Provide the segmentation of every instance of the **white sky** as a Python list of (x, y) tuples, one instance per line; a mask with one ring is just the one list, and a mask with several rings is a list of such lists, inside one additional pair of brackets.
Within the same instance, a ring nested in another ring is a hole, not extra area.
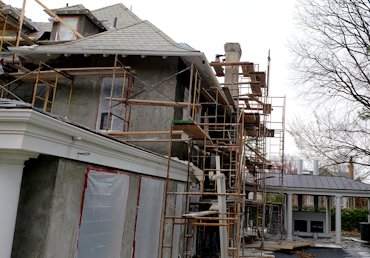
[[(260, 70), (267, 70), (267, 55), (270, 48), (271, 54), (270, 95), (275, 96), (287, 96), (286, 125), (296, 116), (303, 116), (301, 107), (295, 99), (295, 90), (293, 86), (289, 86), (291, 77), (288, 65), (291, 60), (287, 48), (288, 40), (294, 32), (293, 15), (295, 0), (208, 0), (188, 0), (184, 1), (168, 0), (122, 0), (121, 2), (143, 20), (148, 20), (177, 42), (184, 42), (196, 49), (204, 52), (209, 61), (214, 60), (215, 54), (224, 54), (224, 42), (240, 42), (243, 52), (241, 60), (260, 64)], [(63, 7), (68, 3), (69, 5), (82, 4), (87, 8), (92, 10), (117, 3), (121, 0), (106, 0), (102, 1), (92, 0), (67, 0), (63, 1), (57, 0), (40, 0), (45, 5), (50, 9)], [(26, 16), (35, 21), (47, 21), (48, 16), (43, 12), (41, 7), (33, 0), (27, 0), (26, 11)], [(286, 140), (285, 149), (286, 153), (294, 155), (297, 151), (291, 137), (286, 132)], [(7, 4), (21, 8), (24, 0), (2, 0)]]

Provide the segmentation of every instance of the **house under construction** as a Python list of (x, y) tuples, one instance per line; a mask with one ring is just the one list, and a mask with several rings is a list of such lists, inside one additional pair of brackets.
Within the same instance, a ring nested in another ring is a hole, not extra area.
[(285, 98), (269, 96), (269, 66), (265, 72), (257, 64), (241, 60), (242, 51), (238, 43), (225, 43), (225, 51), (209, 63), (203, 53), (184, 43), (177, 43), (148, 21), (142, 20), (121, 4), (90, 11), (82, 5), (71, 6), (50, 10), (39, 1), (35, 0), (51, 16), (50, 23), (39, 23), (28, 20), (20, 9), (0, 3), (1, 53), (2, 73), (0, 77), (0, 206), (9, 208), (0, 210), (0, 219), (5, 225), (0, 231), (0, 257), (212, 257), (248, 257), (245, 244), (255, 240), (264, 240), (267, 231), (283, 239), (283, 189), (267, 196), (265, 180), (274, 172), (278, 180), (283, 180)]

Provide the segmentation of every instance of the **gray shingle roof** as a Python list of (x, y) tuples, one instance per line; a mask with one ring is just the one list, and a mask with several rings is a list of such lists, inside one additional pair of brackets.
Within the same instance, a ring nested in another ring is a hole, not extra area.
[(91, 54), (116, 54), (139, 55), (187, 56), (197, 56), (202, 54), (198, 51), (194, 50), (177, 43), (148, 21), (142, 21), (135, 24), (119, 29), (115, 29), (98, 34), (82, 39), (61, 44), (51, 45), (45, 45), (34, 47), (11, 48), (11, 51), (21, 54)]
[(70, 6), (61, 8), (53, 9), (51, 10), (57, 14), (61, 14), (65, 13), (74, 12), (85, 10), (88, 10), (81, 4), (77, 4), (79, 5)]
[(29, 33), (28, 35), (29, 37), (33, 37), (37, 40), (46, 33), (50, 33), (52, 29), (52, 23), (48, 22), (34, 22), (34, 24), (37, 29), (37, 31)]
[(117, 21), (116, 28), (121, 28), (143, 21), (138, 17), (131, 11), (121, 3), (119, 3), (114, 5), (94, 10), (92, 12), (107, 28), (111, 28), (113, 25), (114, 18), (117, 17)]
[[(299, 188), (311, 189), (312, 191), (319, 190), (333, 190), (356, 191), (370, 191), (370, 184), (365, 183), (356, 181), (345, 177), (337, 176), (324, 176), (302, 175), (284, 175), (283, 180), (283, 184), (284, 188), (298, 189)], [(266, 187), (280, 187), (280, 180), (278, 175), (275, 176), (266, 180)]]

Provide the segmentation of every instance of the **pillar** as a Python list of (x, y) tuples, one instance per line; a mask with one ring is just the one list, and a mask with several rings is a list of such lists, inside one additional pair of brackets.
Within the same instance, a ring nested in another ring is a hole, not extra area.
[(284, 202), (285, 206), (284, 204), (284, 212), (283, 210), (284, 214), (284, 221), (283, 225), (284, 223), (284, 229), (286, 233), (287, 231), (287, 220), (288, 222), (287, 209), (288, 206), (287, 201), (287, 197), (285, 194)]
[(330, 196), (326, 196), (326, 228), (325, 232), (326, 234), (330, 234), (331, 232), (331, 198)]
[(335, 225), (335, 232), (336, 230), (335, 239), (336, 239), (335, 242), (336, 244), (340, 244), (341, 242), (341, 198), (343, 197), (339, 196), (336, 196), (336, 204)]
[(288, 193), (287, 196), (287, 236), (286, 240), (289, 241), (293, 241), (293, 217), (292, 202), (292, 198), (293, 194), (292, 193)]
[(21, 152), (0, 151), (0, 258), (10, 258), (11, 256), (12, 247), (18, 206), (19, 196), (21, 184), (24, 162), (31, 157), (37, 157), (34, 155)]

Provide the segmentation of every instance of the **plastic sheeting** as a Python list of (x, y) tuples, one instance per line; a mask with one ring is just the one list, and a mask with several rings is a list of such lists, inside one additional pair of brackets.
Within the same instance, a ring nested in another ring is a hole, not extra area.
[[(177, 224), (178, 225), (174, 225), (173, 244), (172, 258), (178, 258), (179, 256), (180, 233), (180, 228), (181, 226)], [(183, 211), (183, 204), (185, 196), (183, 195), (176, 195), (176, 199), (175, 214), (176, 217), (180, 217)], [(184, 192), (185, 188), (184, 184), (177, 184), (177, 192)]]
[(76, 258), (119, 258), (121, 253), (125, 215), (127, 202), (130, 176), (124, 174), (92, 171), (89, 170), (85, 194), (82, 217)]
[(158, 255), (161, 236), (161, 218), (163, 207), (164, 181), (143, 177), (142, 176), (141, 181), (139, 203), (136, 226), (135, 245), (135, 258), (140, 258), (157, 257)]

